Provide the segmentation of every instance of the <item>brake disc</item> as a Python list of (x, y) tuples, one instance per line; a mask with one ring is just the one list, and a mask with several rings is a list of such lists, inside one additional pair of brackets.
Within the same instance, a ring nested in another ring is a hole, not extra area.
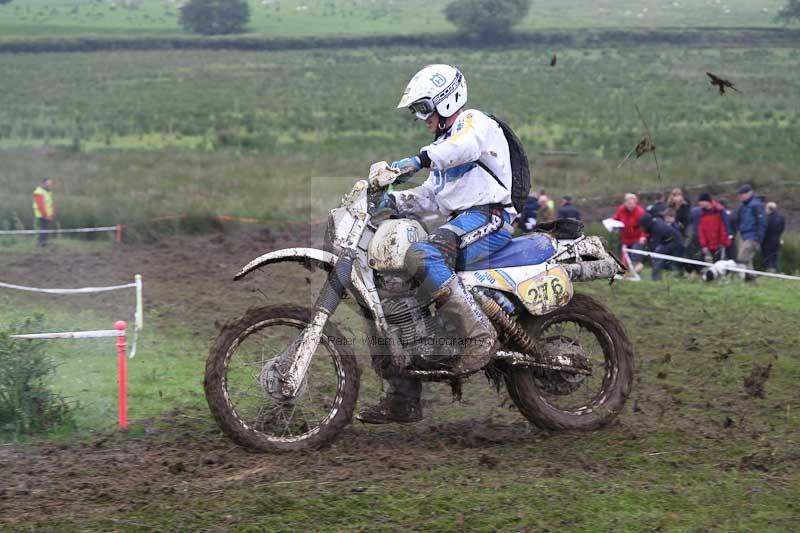
[(281, 359), (280, 355), (265, 362), (258, 377), (258, 381), (265, 393), (277, 401), (282, 403), (291, 402), (300, 397), (305, 391), (307, 384), (307, 373), (296, 394), (290, 397), (283, 394), (283, 376), (278, 365)]
[[(539, 348), (551, 357), (566, 357), (578, 366), (591, 369), (591, 365), (584, 351), (577, 340), (561, 335), (544, 338)], [(546, 392), (559, 395), (567, 395), (576, 391), (581, 385), (587, 376), (585, 374), (551, 370), (542, 370), (537, 372), (539, 385)]]

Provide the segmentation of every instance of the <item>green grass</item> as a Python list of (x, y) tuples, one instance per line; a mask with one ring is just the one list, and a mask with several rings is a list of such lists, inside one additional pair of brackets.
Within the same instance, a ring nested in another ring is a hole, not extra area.
[[(252, 19), (248, 29), (252, 33), (282, 36), (294, 36), (436, 33), (453, 30), (453, 26), (445, 20), (442, 11), (448, 0), (405, 0), (401, 2), (386, 0), (281, 0), (265, 4), (251, 0)], [(578, 0), (538, 0), (533, 2), (530, 15), (518, 25), (523, 29), (592, 27), (722, 26), (774, 27), (777, 9), (785, 3), (778, 0), (727, 0), (716, 3), (699, 0), (683, 0), (679, 2), (665, 2), (654, 0), (603, 0), (589, 3)], [(180, 35), (178, 12), (173, 3), (162, 0), (141, 0), (135, 9), (126, 9), (124, 0), (113, 2), (100, 2), (93, 0), (18, 0), (0, 8), (0, 32), (5, 37), (97, 35), (146, 36)]]
[[(202, 394), (202, 376), (206, 347), (204, 340), (181, 329), (158, 330), (158, 312), (146, 316), (147, 327), (139, 336), (136, 357), (127, 360), (128, 380), (128, 417), (140, 426), (133, 431), (140, 434), (144, 420), (162, 414), (171, 408), (190, 407), (196, 411), (204, 405)], [(83, 436), (116, 428), (118, 399), (116, 339), (111, 338), (72, 340), (55, 339), (47, 341), (46, 351), (58, 367), (51, 381), (54, 391), (63, 396), (72, 407), (76, 428), (58, 428), (49, 438), (58, 440)], [(91, 311), (91, 299), (86, 299), (87, 310), (78, 312), (61, 310), (64, 303), (47, 305), (13, 298), (5, 294), (0, 300), (0, 322), (6, 323), (39, 313), (44, 315), (43, 331), (31, 331), (27, 333), (113, 329), (114, 322), (120, 318), (133, 324), (132, 316), (105, 316)], [(133, 343), (132, 332), (127, 341)]]
[[(800, 109), (794, 96), (800, 91), (800, 50), (790, 48), (730, 49), (642, 48), (560, 50), (557, 68), (548, 67), (549, 50), (537, 49), (432, 51), (413, 47), (343, 51), (231, 52), (136, 52), (5, 56), (0, 66), (0, 78), (9, 80), (0, 96), (0, 141), (4, 163), (0, 169), (0, 218), (12, 225), (15, 215), (30, 225), (30, 191), (43, 176), (55, 177), (60, 219), (63, 227), (137, 222), (164, 215), (216, 213), (273, 220), (319, 218), (350, 186), (349, 180), (327, 181), (318, 176), (364, 176), (371, 161), (397, 158), (413, 153), (429, 140), (422, 127), (394, 107), (402, 87), (423, 62), (440, 61), (458, 64), (470, 80), (471, 105), (507, 119), (523, 139), (534, 163), (534, 186), (544, 186), (552, 194), (617, 197), (627, 190), (652, 190), (680, 184), (750, 181), (779, 199), (796, 194), (796, 134), (800, 126)], [(662, 177), (659, 181), (651, 156), (618, 165), (646, 131), (633, 105), (639, 105), (657, 144)], [(742, 92), (719, 96), (704, 77), (707, 70), (723, 73), (736, 81)], [(577, 158), (561, 158), (540, 154), (554, 150), (576, 151)]]

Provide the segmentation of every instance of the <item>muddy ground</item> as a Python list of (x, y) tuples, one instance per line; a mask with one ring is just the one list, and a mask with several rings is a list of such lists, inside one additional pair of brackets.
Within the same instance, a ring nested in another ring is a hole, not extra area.
[[(427, 420), (412, 426), (367, 427), (352, 424), (330, 449), (302, 454), (262, 455), (244, 451), (219, 433), (206, 412), (172, 411), (157, 419), (142, 421), (144, 434), (129, 437), (113, 433), (68, 444), (0, 445), (0, 521), (10, 528), (63, 526), (125, 529), (170, 528), (161, 521), (187, 508), (206, 508), (218, 513), (203, 528), (223, 531), (234, 525), (247, 526), (231, 502), (247, 501), (248, 495), (278, 490), (307, 497), (339, 494), (345, 497), (401, 490), (436, 491), (448, 483), (446, 479), (428, 480), (424, 473), (441, 465), (451, 466), (456, 478), (503, 488), (504, 483), (576, 477), (592, 481), (599, 491), (622, 471), (627, 476), (642, 464), (665, 470), (665, 479), (702, 469), (739, 473), (747, 480), (757, 474), (759, 484), (780, 495), (794, 491), (800, 448), (789, 427), (780, 423), (791, 407), (784, 394), (755, 398), (737, 381), (724, 390), (692, 375), (691, 367), (673, 369), (669, 363), (672, 352), (665, 343), (636, 332), (638, 374), (635, 389), (623, 414), (611, 427), (595, 434), (552, 434), (533, 428), (513, 409), (504, 392), (495, 395), (481, 377), (474, 377), (466, 391), (464, 405), (452, 406), (446, 389), (426, 390)], [(158, 312), (158, 328), (183, 327), (211, 339), (218, 323), (265, 299), (264, 287), (271, 287), (270, 299), (297, 298), (298, 289), (312, 299), (317, 276), (294, 266), (234, 285), (231, 280), (236, 271), (252, 257), (277, 248), (319, 242), (320, 227), (304, 227), (287, 233), (239, 232), (165, 238), (153, 245), (111, 245), (77, 255), (57, 246), (52, 253), (14, 253), (3, 258), (4, 279), (17, 283), (72, 287), (92, 279), (92, 285), (116, 284), (140, 273), (144, 276), (148, 309)], [(659, 306), (637, 305), (626, 318), (630, 328), (658, 328), (664, 316)], [(706, 351), (705, 339), (689, 332), (670, 339), (682, 355)], [(723, 366), (739, 346), (725, 347), (725, 355), (704, 358), (704, 364)], [(707, 311), (699, 307), (676, 330), (701, 320)], [(96, 306), (118, 310), (112, 298), (99, 298)], [(729, 325), (722, 323), (714, 333), (722, 338)], [(779, 332), (779, 323), (765, 326)], [(582, 524), (566, 522), (561, 527)]]

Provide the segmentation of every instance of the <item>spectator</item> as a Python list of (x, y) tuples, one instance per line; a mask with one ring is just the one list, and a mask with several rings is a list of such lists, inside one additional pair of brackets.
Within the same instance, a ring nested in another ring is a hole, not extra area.
[[(660, 218), (652, 217), (649, 213), (645, 213), (640, 217), (639, 222), (640, 227), (649, 235), (648, 242), (650, 250), (656, 253), (673, 256), (682, 257), (684, 249), (680, 233), (676, 226), (671, 226)], [(674, 270), (677, 276), (683, 276), (683, 270), (680, 264), (666, 259), (654, 258), (652, 262), (653, 266), (651, 278), (654, 281), (661, 279), (661, 272), (665, 269)]]
[(674, 188), (671, 192), (667, 203), (668, 207), (674, 210), (675, 214), (675, 221), (677, 224), (685, 245), (689, 227), (691, 223), (691, 208), (690, 204), (685, 198), (681, 189), (679, 188)]
[(785, 229), (785, 220), (784, 216), (777, 212), (777, 206), (775, 202), (768, 202), (765, 209), (766, 215), (766, 229), (764, 238), (762, 242), (762, 252), (764, 259), (765, 269), (769, 271), (778, 271), (778, 266), (779, 252), (782, 245), (781, 237)]
[(725, 254), (727, 258), (736, 258), (736, 245), (734, 237), (736, 232), (734, 215), (728, 207), (728, 203), (726, 199), (721, 197), (716, 200), (723, 207), (726, 218), (726, 228), (728, 233), (730, 244), (725, 250)]
[[(45, 178), (41, 183), (33, 192), (33, 204), (32, 204), (35, 221), (36, 229), (43, 230), (51, 229), (52, 224), (55, 220), (55, 207), (52, 195), (53, 180), (50, 178)], [(38, 244), (41, 248), (47, 246), (48, 238), (48, 233), (38, 233)]]
[(663, 217), (664, 221), (667, 225), (676, 229), (680, 234), (680, 225), (676, 219), (676, 213), (671, 207), (667, 207), (663, 213)]
[[(677, 230), (680, 235), (681, 226), (676, 219), (676, 213), (671, 207), (667, 207), (664, 211), (664, 222), (669, 226)], [(682, 276), (684, 271), (689, 271), (685, 268), (689, 265), (679, 263), (672, 266), (677, 276)], [(686, 257), (686, 246), (684, 238), (681, 242), (680, 252), (682, 257)]]
[(539, 224), (555, 220), (556, 216), (554, 208), (554, 202), (548, 198), (547, 194), (541, 194), (538, 199), (537, 224)]
[[(647, 239), (639, 225), (639, 219), (645, 214), (645, 210), (638, 204), (638, 199), (636, 195), (632, 193), (625, 194), (624, 203), (618, 207), (613, 218), (624, 224), (620, 233), (623, 260), (625, 260), (625, 249), (629, 247), (635, 249), (642, 249)], [(642, 272), (643, 264), (639, 256), (631, 260), (636, 273)]]
[(557, 214), (557, 218), (570, 218), (578, 220), (581, 220), (581, 216), (579, 211), (572, 203), (572, 197), (567, 195), (566, 195), (561, 198), (559, 208)]
[(692, 221), (702, 255), (704, 261), (711, 263), (726, 259), (725, 248), (730, 245), (731, 239), (728, 232), (729, 223), (723, 207), (713, 200), (709, 192), (702, 192), (698, 198), (698, 210), (693, 210), (694, 219)]
[(538, 194), (533, 190), (531, 190), (526, 200), (523, 212), (519, 220), (515, 222), (523, 232), (531, 232), (533, 229), (537, 222), (537, 212), (539, 207), (538, 200)]
[(645, 210), (650, 215), (655, 218), (659, 218), (663, 219), (663, 213), (667, 206), (664, 200), (664, 195), (661, 191), (655, 194), (655, 201), (647, 206)]
[[(753, 268), (753, 258), (764, 238), (766, 227), (766, 219), (763, 205), (760, 198), (756, 197), (752, 188), (748, 183), (739, 188), (737, 192), (740, 202), (736, 215), (736, 223), (741, 239), (737, 261), (741, 266), (751, 269)], [(747, 274), (744, 281), (755, 282), (755, 276)]]
[(547, 198), (547, 205), (551, 210), (555, 211), (555, 204), (554, 200), (548, 198), (544, 189), (541, 189), (539, 193), (539, 197), (544, 196)]

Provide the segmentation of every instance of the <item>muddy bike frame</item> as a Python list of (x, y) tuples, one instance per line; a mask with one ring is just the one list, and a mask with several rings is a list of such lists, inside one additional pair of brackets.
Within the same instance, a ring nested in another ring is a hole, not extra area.
[[(403, 174), (398, 170), (390, 168), (386, 162), (372, 164), (368, 180), (359, 180), (343, 199), (339, 208), (331, 211), (326, 240), (335, 253), (314, 248), (290, 248), (267, 253), (250, 262), (237, 273), (234, 279), (238, 280), (267, 265), (283, 262), (297, 262), (314, 265), (327, 271), (328, 276), (314, 305), (312, 319), (300, 335), (278, 356), (265, 365), (259, 380), (266, 391), (278, 401), (291, 401), (302, 392), (306, 374), (322, 336), (323, 328), (346, 292), (351, 293), (382, 335), (391, 335), (375, 282), (374, 272), (369, 263), (368, 247), (377, 230), (370, 222), (372, 217), (369, 211), (368, 192), (384, 190)], [(543, 264), (524, 267), (524, 275), (531, 277), (561, 268), (566, 282), (611, 279), (620, 271), (621, 264), (606, 251), (599, 238), (582, 236), (577, 239), (557, 241), (557, 252)], [(562, 370), (570, 366), (570, 360), (556, 360), (543, 363), (532, 359), (530, 355), (511, 351), (503, 351), (495, 355), (513, 365), (530, 365)], [(481, 284), (480, 277), (473, 272), (460, 272), (459, 275), (469, 290)], [(393, 362), (403, 361), (405, 357), (401, 344), (390, 341), (388, 345)], [(553, 309), (526, 305), (533, 314), (545, 314)], [(437, 378), (436, 371), (427, 371), (428, 378)], [(447, 372), (440, 372), (443, 379), (455, 377)], [(556, 306), (566, 305), (568, 298)]]

